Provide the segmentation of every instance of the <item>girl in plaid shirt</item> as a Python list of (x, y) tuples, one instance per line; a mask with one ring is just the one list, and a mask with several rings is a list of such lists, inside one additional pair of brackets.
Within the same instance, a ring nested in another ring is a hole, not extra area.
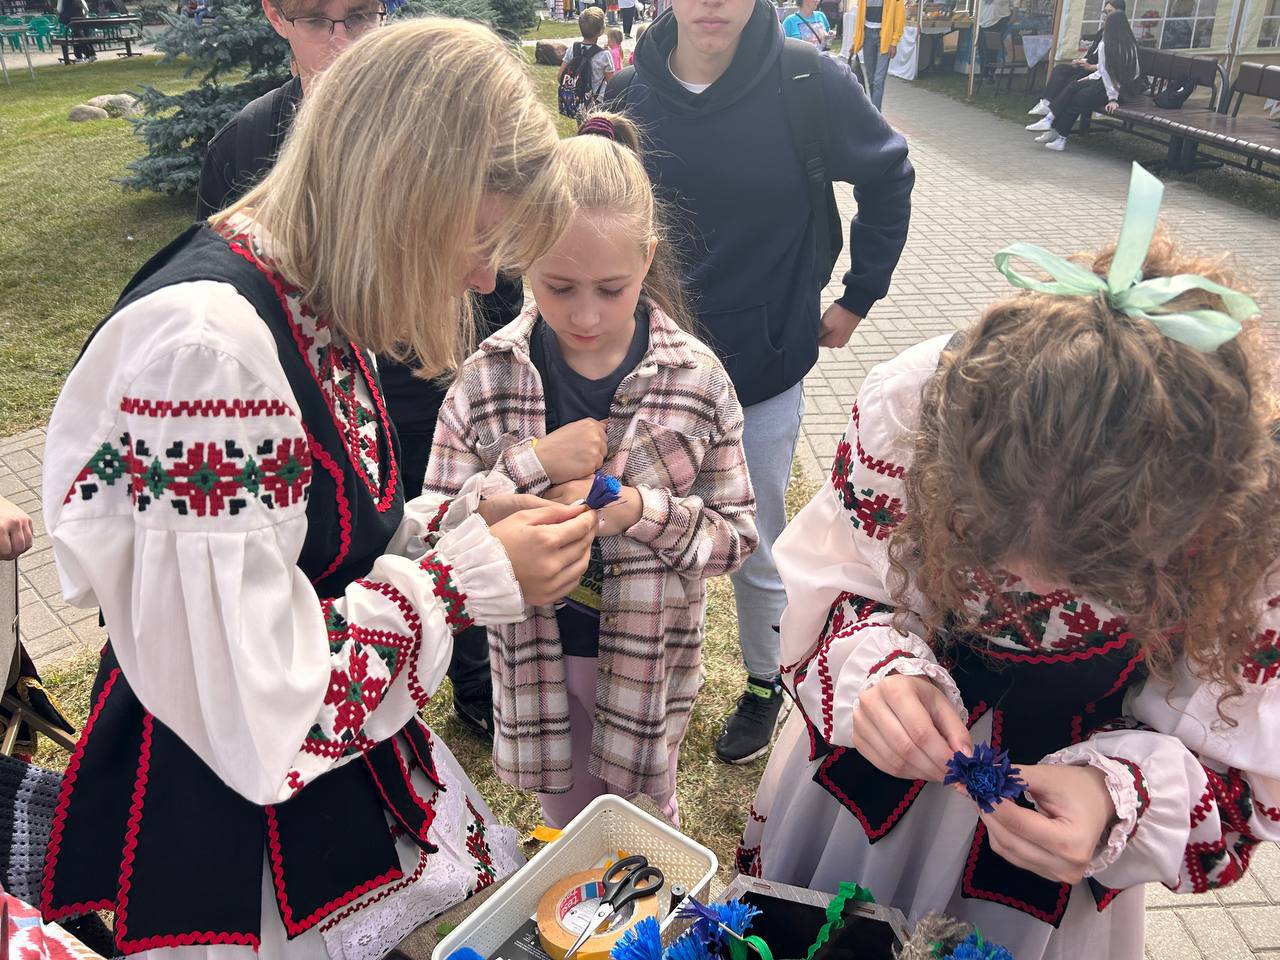
[(489, 632), (494, 680), (494, 766), (503, 781), (538, 792), (547, 824), (562, 827), (595, 796), (647, 794), (676, 821), (675, 777), (678, 753), (701, 678), (705, 579), (734, 571), (755, 547), (754, 500), (741, 444), (742, 411), (728, 377), (712, 350), (688, 332), (692, 324), (657, 229), (654, 196), (640, 157), (637, 130), (624, 118), (601, 113), (562, 145), (576, 209), (568, 231), (527, 273), (536, 299), (520, 318), (487, 340), (463, 366), (441, 409), (423, 491), (451, 497), (474, 474), (487, 472), (486, 489), (506, 486), (568, 504), (585, 496), (597, 469), (622, 480), (621, 500), (602, 511), (591, 565), (577, 588), (559, 604), (535, 608), (527, 620)]

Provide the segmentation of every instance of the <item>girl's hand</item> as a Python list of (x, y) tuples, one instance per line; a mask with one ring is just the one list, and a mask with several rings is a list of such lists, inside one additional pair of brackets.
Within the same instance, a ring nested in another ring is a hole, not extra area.
[(562, 427), (537, 441), (534, 451), (552, 483), (561, 484), (582, 478), (591, 478), (603, 465), (608, 449), (607, 435), (604, 422), (591, 419), (583, 419)]
[(1115, 113), (1119, 105), (1118, 101), (1112, 100), (1105, 105), (1105, 111), (1109, 114)]
[(1117, 815), (1102, 772), (1090, 766), (1035, 765), (1020, 768), (1038, 810), (1029, 810), (1009, 800), (996, 805), (993, 813), (979, 815), (987, 827), (992, 849), (1009, 862), (1051, 880), (1073, 884), (1081, 881), (1100, 844), (1115, 822)]
[(944, 693), (927, 678), (917, 676), (891, 675), (861, 695), (853, 726), (853, 746), (870, 762), (885, 773), (904, 779), (919, 779), (941, 782), (946, 774), (946, 764), (956, 751), (969, 752), (972, 748), (972, 740), (960, 715)]
[(566, 596), (579, 582), (588, 565), (591, 544), (596, 533), (597, 521), (594, 513), (584, 506), (570, 507), (551, 505), (539, 509), (521, 510), (494, 524), (489, 530), (503, 546), (527, 604), (537, 606), (553, 602)]
[(31, 519), (26, 513), (3, 497), (0, 497), (0, 561), (16, 560), (20, 555), (31, 548), (33, 541), (33, 528)]
[(520, 511), (552, 506), (554, 502), (531, 494), (507, 494), (481, 500), (476, 510), (490, 527)]
[[(639, 491), (634, 487), (622, 486), (619, 493), (620, 499), (599, 511), (599, 535), (606, 536), (621, 534), (640, 521), (643, 511), (643, 504)], [(558, 503), (572, 504), (585, 498), (590, 490), (594, 478), (585, 478), (554, 486), (546, 491), (547, 498)]]

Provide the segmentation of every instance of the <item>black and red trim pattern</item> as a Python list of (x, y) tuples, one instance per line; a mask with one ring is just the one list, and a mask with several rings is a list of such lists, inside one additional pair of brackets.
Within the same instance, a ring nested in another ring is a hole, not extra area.
[(1201, 893), (1230, 885), (1243, 875), (1260, 840), (1251, 821), (1258, 811), (1249, 783), (1242, 771), (1230, 767), (1225, 774), (1203, 765), (1207, 781), (1206, 788), (1191, 812), (1192, 838), (1196, 837), (1199, 827), (1213, 827), (1218, 835), (1189, 843), (1184, 854), (1185, 871), (1191, 882), (1191, 893)]
[(476, 894), (496, 882), (497, 874), (493, 862), (492, 852), (486, 838), (486, 824), (484, 819), (468, 797), (465, 803), (473, 819), (467, 829), (466, 847), (475, 862), (476, 872), (476, 881), (471, 893)]
[(1109, 756), (1110, 760), (1121, 765), (1127, 769), (1132, 779), (1137, 801), (1137, 806), (1134, 824), (1126, 838), (1126, 842), (1134, 836), (1141, 822), (1143, 816), (1150, 807), (1150, 795), (1146, 780), (1140, 767), (1132, 761), (1121, 757)]

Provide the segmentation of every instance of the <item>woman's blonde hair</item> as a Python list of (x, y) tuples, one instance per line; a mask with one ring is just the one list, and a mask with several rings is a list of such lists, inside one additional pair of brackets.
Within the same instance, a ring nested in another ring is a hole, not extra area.
[[(278, 162), (265, 179), (238, 203), (210, 218), (216, 227), (242, 211), (267, 233), (275, 268), (301, 289), (303, 302), (361, 347), (402, 359), (416, 358), (424, 375), (434, 375), (460, 363), (472, 346), (471, 296), (458, 297), (453, 288), (467, 261), (479, 252), (492, 266), (517, 273), (555, 242), (567, 222), (567, 195), (552, 116), (536, 97), (526, 63), (487, 28), (459, 20), (426, 17), (373, 31), (346, 50), (309, 89)], [(477, 232), (486, 197), (506, 205), (482, 233)]]
[[(924, 392), (920, 430), (906, 481), (906, 516), (891, 535), (890, 554), (901, 594), (909, 578), (935, 605), (931, 626), (973, 625), (964, 603), (973, 590), (969, 573), (1014, 562), (1041, 576), (1058, 578), (1079, 595), (1097, 598), (1121, 614), (1157, 672), (1184, 653), (1199, 673), (1224, 685), (1227, 695), (1240, 692), (1239, 666), (1256, 642), (1259, 592), (1280, 553), (1280, 459), (1274, 404), (1256, 328), (1208, 354), (1166, 338), (1152, 323), (1115, 313), (1101, 300), (1026, 293), (996, 304), (948, 352)], [(1196, 259), (1179, 253), (1167, 236), (1158, 235), (1142, 270), (1146, 277), (1199, 274), (1231, 287), (1234, 281), (1221, 259)], [(1195, 291), (1174, 302), (1177, 310), (1223, 307), (1216, 297)], [(1107, 250), (1086, 265), (1106, 277), (1112, 252)]]
[[(683, 287), (677, 257), (666, 231), (663, 214), (642, 161), (642, 147), (639, 132), (633, 122), (619, 114), (597, 111), (586, 118), (578, 135), (562, 142), (563, 159), (573, 210), (604, 217), (603, 222), (620, 225), (646, 252), (650, 242), (658, 241), (654, 257), (642, 287), (642, 293), (681, 328), (691, 332), (695, 327)], [(610, 130), (612, 135), (602, 135), (591, 130)]]

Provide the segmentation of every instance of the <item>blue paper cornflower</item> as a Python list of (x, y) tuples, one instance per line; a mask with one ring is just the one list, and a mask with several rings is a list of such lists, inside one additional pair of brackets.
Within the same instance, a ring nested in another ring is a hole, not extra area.
[(959, 944), (943, 960), (1013, 960), (1012, 954), (1003, 946), (984, 940), (980, 933), (976, 931)]
[(1011, 766), (1007, 751), (996, 752), (988, 743), (975, 744), (972, 755), (967, 756), (958, 750), (947, 764), (948, 771), (943, 784), (961, 783), (983, 812), (992, 813), (995, 805), (1006, 799), (1015, 798), (1024, 792), (1027, 784), (1018, 777), (1019, 769)]
[(620, 499), (621, 483), (616, 477), (603, 473), (596, 473), (593, 480), (590, 490), (585, 499), (585, 504), (595, 511), (601, 509)]
[(723, 904), (704, 905), (689, 896), (681, 905), (677, 916), (692, 921), (691, 931), (697, 934), (704, 942), (719, 945), (724, 935), (722, 925), (741, 938), (761, 911), (757, 908), (735, 899)]
[(663, 949), (660, 930), (657, 920), (651, 917), (647, 917), (626, 932), (614, 945), (610, 952), (610, 960), (663, 960)]

